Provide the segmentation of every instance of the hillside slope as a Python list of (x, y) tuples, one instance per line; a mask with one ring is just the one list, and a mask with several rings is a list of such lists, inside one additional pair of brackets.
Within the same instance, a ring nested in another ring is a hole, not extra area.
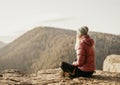
[(96, 64), (98, 69), (102, 69), (103, 65), (103, 62), (108, 55), (114, 54), (118, 54), (119, 56), (120, 52), (120, 37), (119, 37), (116, 35), (104, 33), (94, 32), (90, 33), (90, 34), (94, 40), (95, 42), (96, 57)]
[[(76, 57), (75, 51), (74, 49), (76, 32), (74, 31), (62, 29), (58, 29), (51, 27), (38, 27), (31, 30), (29, 31), (11, 43), (5, 47), (1, 49), (0, 50), (0, 70), (11, 68), (19, 69), (21, 71), (30, 72), (37, 71), (41, 69), (43, 69), (54, 68), (59, 67), (59, 63), (62, 61), (64, 61), (72, 63), (72, 61), (74, 61)], [(117, 37), (119, 36), (108, 34), (94, 32), (90, 32), (90, 36), (94, 39), (95, 43), (96, 53), (96, 61), (97, 67), (98, 69), (102, 69), (103, 62), (107, 55), (114, 54), (120, 54), (120, 38)]]

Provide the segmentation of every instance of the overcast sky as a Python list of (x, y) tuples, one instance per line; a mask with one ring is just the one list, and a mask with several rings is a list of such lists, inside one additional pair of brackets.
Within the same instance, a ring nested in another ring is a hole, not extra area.
[(0, 0), (0, 41), (7, 42), (7, 43), (12, 41), (23, 33), (37, 26), (50, 26), (66, 28), (70, 29), (75, 30), (80, 27), (84, 25), (87, 25), (90, 29), (92, 31), (102, 32), (116, 34), (120, 34), (120, 0)]

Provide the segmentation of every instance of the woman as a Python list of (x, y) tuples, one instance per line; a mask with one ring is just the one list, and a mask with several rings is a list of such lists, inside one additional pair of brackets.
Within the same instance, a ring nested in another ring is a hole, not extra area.
[(81, 27), (80, 29), (78, 29), (76, 37), (76, 41), (75, 48), (77, 56), (77, 60), (72, 63), (74, 64), (71, 64), (64, 62), (61, 63), (61, 68), (65, 74), (65, 72), (69, 73), (70, 76), (68, 76), (73, 78), (82, 76), (83, 77), (91, 77), (95, 69), (95, 62), (94, 47), (94, 42), (92, 38), (90, 38), (90, 36), (88, 34), (88, 30), (89, 30), (87, 26), (85, 26)]

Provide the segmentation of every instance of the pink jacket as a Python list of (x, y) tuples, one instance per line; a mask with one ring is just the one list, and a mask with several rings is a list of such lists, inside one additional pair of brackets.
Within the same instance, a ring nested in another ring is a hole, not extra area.
[(95, 69), (95, 62), (94, 47), (94, 43), (93, 39), (90, 38), (89, 35), (83, 35), (78, 43), (75, 47), (77, 55), (77, 61), (72, 65), (77, 66), (78, 66), (79, 69), (86, 72), (90, 71), (94, 71)]

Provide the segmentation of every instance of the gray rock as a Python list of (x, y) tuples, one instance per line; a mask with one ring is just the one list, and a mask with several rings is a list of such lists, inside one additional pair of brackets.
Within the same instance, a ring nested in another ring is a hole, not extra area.
[(104, 71), (115, 72), (120, 72), (120, 55), (109, 55), (111, 56), (106, 56), (108, 57), (104, 60), (103, 69)]

